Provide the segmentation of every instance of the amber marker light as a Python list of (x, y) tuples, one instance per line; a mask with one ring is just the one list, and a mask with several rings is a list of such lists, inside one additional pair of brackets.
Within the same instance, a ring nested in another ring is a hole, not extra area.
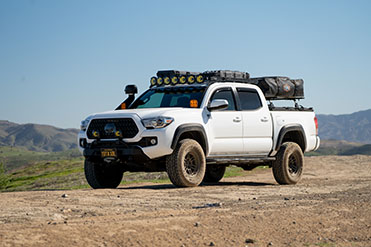
[(194, 99), (190, 100), (190, 107), (193, 108), (197, 108), (198, 106), (198, 101)]

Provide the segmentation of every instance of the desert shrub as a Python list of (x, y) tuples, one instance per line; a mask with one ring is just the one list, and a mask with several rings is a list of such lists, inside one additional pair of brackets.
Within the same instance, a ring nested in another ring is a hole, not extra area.
[(0, 190), (2, 190), (6, 188), (9, 182), (9, 177), (6, 173), (5, 175), (5, 169), (3, 163), (0, 163)]

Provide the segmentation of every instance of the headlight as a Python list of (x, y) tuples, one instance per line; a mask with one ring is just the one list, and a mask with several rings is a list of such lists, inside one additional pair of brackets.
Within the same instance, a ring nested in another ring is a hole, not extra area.
[(157, 118), (153, 118), (143, 119), (142, 122), (145, 128), (146, 127), (148, 129), (154, 129), (163, 128), (170, 124), (174, 121), (174, 119), (169, 117), (155, 117)]
[(89, 123), (91, 119), (90, 117), (86, 118), (85, 120), (81, 121), (80, 128), (83, 132), (84, 131), (86, 130)]

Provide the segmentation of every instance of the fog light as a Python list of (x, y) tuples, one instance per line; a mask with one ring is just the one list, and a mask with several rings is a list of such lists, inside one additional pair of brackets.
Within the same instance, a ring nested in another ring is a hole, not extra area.
[(99, 132), (94, 130), (93, 132), (92, 130), (92, 133), (93, 137), (98, 138), (99, 138), (100, 135)]
[(157, 144), (157, 140), (153, 138), (153, 139), (150, 140), (150, 142), (152, 145), (156, 145)]
[(122, 137), (122, 134), (120, 130), (119, 130), (115, 132), (115, 136), (118, 137)]
[(86, 148), (87, 142), (85, 138), (80, 138), (79, 142), (80, 146), (80, 147), (85, 148)]

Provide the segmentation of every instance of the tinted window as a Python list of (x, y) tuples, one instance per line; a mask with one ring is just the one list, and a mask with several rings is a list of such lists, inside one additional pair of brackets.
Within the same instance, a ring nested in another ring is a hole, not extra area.
[(212, 97), (211, 101), (215, 99), (224, 99), (228, 101), (229, 105), (227, 109), (224, 110), (236, 110), (234, 97), (232, 92), (231, 89), (220, 89), (222, 90), (218, 90)]
[(257, 92), (258, 91), (253, 90), (237, 89), (240, 100), (242, 110), (254, 110), (258, 109), (262, 107), (262, 104), (259, 96)]

